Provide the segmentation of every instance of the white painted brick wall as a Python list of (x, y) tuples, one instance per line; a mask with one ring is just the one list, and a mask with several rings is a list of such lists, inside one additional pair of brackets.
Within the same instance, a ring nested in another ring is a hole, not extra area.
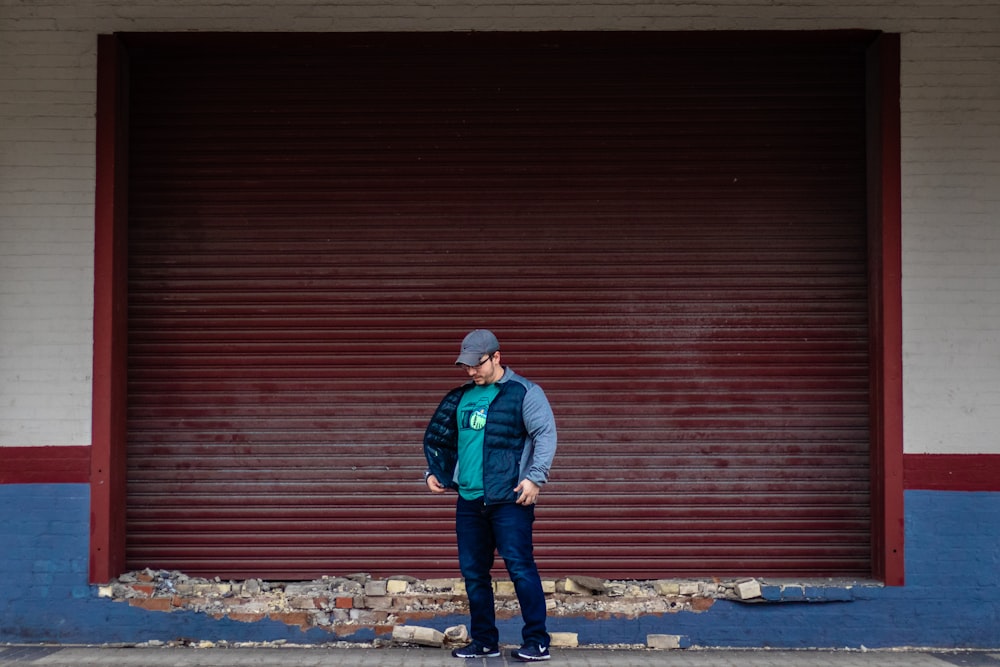
[(902, 43), (902, 119), (904, 434), (907, 453), (1000, 453), (1000, 5), (992, 1), (940, 10), (939, 28), (904, 33)]
[(908, 0), (834, 3), (827, 0), (603, 1), (542, 0), (484, 3), (479, 0), (444, 0), (435, 3), (197, 0), (0, 0), (0, 446), (90, 444), (96, 34), (120, 31), (185, 31), (722, 30), (878, 29), (902, 34), (903, 260), (905, 426), (906, 452), (1000, 453), (1000, 8), (995, 0)]
[(92, 34), (57, 31), (60, 21), (40, 18), (31, 3), (14, 3), (4, 0), (0, 4), (0, 445), (74, 445), (90, 443), (93, 251), (95, 53)]

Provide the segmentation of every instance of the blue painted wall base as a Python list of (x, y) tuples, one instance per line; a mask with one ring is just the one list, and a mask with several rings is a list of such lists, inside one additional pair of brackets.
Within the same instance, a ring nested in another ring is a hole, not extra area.
[[(906, 587), (871, 586), (803, 592), (803, 599), (765, 588), (765, 601), (752, 604), (721, 600), (704, 612), (683, 612), (626, 619), (589, 620), (581, 617), (550, 617), (549, 631), (577, 632), (581, 644), (645, 644), (647, 634), (683, 635), (696, 646), (798, 648), (889, 647), (1000, 648), (1000, 494), (912, 491), (906, 492)], [(317, 627), (306, 631), (276, 621), (240, 622), (192, 612), (151, 612), (98, 596), (96, 587), (88, 584), (89, 486), (76, 484), (0, 486), (0, 543), (4, 544), (0, 570), (0, 642), (25, 643), (49, 642), (94, 644), (182, 639), (240, 642), (285, 641), (302, 644), (373, 640), (371, 628), (350, 636), (338, 636)], [(501, 623), (501, 642), (520, 644), (520, 622), (516, 619)], [(466, 617), (446, 616), (423, 624), (441, 629), (467, 621)]]

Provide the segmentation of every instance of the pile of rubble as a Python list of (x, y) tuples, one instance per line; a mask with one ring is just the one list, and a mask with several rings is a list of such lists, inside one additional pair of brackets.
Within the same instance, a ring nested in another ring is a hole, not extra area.
[[(150, 610), (168, 612), (186, 610), (249, 623), (269, 618), (305, 628), (320, 627), (338, 635), (354, 634), (361, 627), (373, 627), (376, 635), (389, 636), (403, 643), (421, 643), (423, 629), (406, 639), (412, 623), (444, 616), (468, 613), (463, 579), (419, 579), (403, 575), (379, 579), (364, 573), (328, 577), (306, 582), (272, 582), (256, 579), (228, 581), (190, 577), (178, 571), (147, 570), (127, 573), (99, 589), (99, 595)], [(543, 580), (549, 616), (580, 616), (596, 619), (707, 610), (718, 599), (746, 600), (761, 596), (760, 584), (755, 580), (720, 582), (663, 580), (655, 581), (614, 581), (585, 576), (572, 576), (556, 580)], [(498, 618), (510, 618), (520, 613), (512, 581), (499, 580), (494, 583)], [(430, 638), (436, 642), (465, 642), (459, 627)]]

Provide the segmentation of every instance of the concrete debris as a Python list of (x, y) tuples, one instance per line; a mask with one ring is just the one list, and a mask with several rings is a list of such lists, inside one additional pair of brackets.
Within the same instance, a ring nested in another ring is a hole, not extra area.
[(566, 578), (562, 585), (566, 593), (587, 594), (597, 594), (604, 593), (607, 587), (605, 581), (594, 577), (573, 575)]
[(679, 584), (679, 594), (683, 596), (691, 596), (699, 594), (701, 585), (701, 582), (683, 582)]
[(443, 646), (445, 639), (445, 634), (432, 628), (413, 626), (398, 625), (393, 627), (392, 634), (392, 639), (394, 643), (410, 644), (415, 644), (424, 646), (439, 647)]
[(445, 630), (446, 643), (449, 643), (459, 645), (465, 645), (471, 641), (466, 625), (460, 625), (451, 627)]
[(557, 648), (570, 648), (579, 646), (578, 633), (570, 632), (550, 632), (550, 646)]
[(388, 593), (388, 582), (385, 580), (370, 580), (365, 583), (364, 590), (365, 595), (372, 596), (386, 596)]
[(741, 580), (737, 582), (735, 588), (737, 596), (742, 600), (746, 600), (761, 597), (762, 593), (762, 589), (760, 583), (754, 579), (750, 579), (746, 580)]
[(688, 643), (686, 637), (681, 635), (655, 634), (649, 634), (647, 637), (647, 647), (651, 649), (661, 649), (670, 650), (674, 649), (685, 648)]
[[(170, 612), (189, 611), (248, 623), (269, 619), (306, 629), (318, 626), (338, 636), (354, 634), (361, 628), (372, 628), (377, 635), (411, 643), (439, 642), (460, 644), (468, 641), (468, 634), (453, 636), (449, 633), (465, 631), (463, 626), (443, 632), (429, 628), (414, 630), (431, 619), (468, 613), (464, 582), (461, 578), (422, 580), (402, 574), (380, 579), (363, 572), (302, 582), (274, 582), (255, 579), (232, 581), (191, 577), (177, 571), (148, 570), (126, 573), (98, 589), (98, 595), (152, 611)], [(762, 584), (754, 578), (725, 582), (661, 580), (649, 581), (618, 581), (575, 575), (560, 579), (543, 580), (548, 614), (553, 617), (627, 618), (683, 612), (704, 612), (718, 600), (766, 602), (779, 599), (785, 587), (767, 586), (762, 598)], [(513, 618), (521, 613), (511, 581), (494, 582), (498, 618)], [(809, 588), (811, 597), (817, 597), (816, 588)]]
[(392, 595), (405, 594), (408, 589), (409, 583), (401, 580), (390, 579), (386, 583), (387, 593)]
[(663, 596), (676, 596), (680, 594), (680, 583), (673, 581), (657, 581), (653, 583), (656, 593)]

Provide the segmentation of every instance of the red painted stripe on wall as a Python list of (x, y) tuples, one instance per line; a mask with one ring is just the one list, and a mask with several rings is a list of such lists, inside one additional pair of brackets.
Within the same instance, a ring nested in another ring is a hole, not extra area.
[(90, 479), (90, 456), (91, 448), (87, 446), (44, 446), (42, 447), (0, 447), (0, 484), (57, 483), (87, 483)]
[[(987, 491), (1000, 492), (1000, 454), (908, 454), (903, 457), (904, 473), (904, 488), (909, 489), (959, 491)], [(0, 447), (0, 484), (43, 483), (88, 483), (90, 478), (90, 446), (47, 446), (43, 447)]]
[(992, 454), (911, 454), (904, 456), (904, 488), (911, 489), (959, 491), (1000, 491), (1000, 455)]

